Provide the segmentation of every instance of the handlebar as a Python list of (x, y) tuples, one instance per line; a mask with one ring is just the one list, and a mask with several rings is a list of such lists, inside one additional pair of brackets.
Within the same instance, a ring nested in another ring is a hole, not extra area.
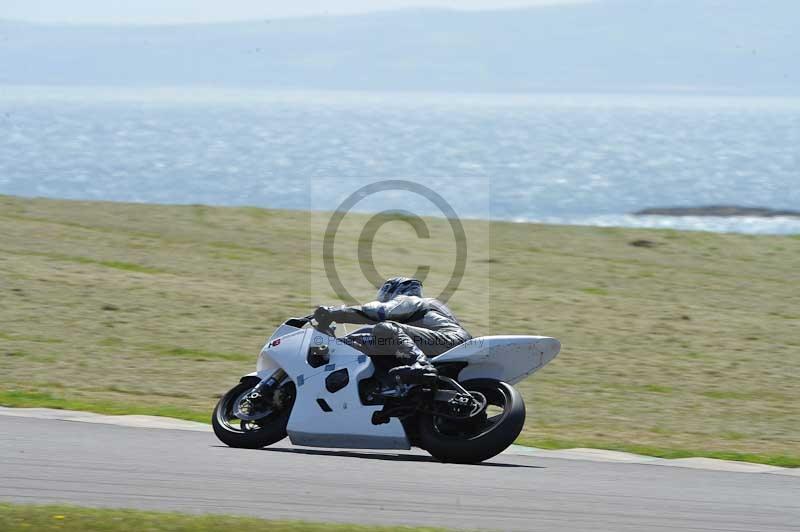
[(314, 314), (310, 314), (301, 318), (292, 318), (284, 323), (289, 325), (298, 326), (299, 329), (304, 325), (309, 324), (316, 330), (322, 333), (336, 338), (334, 329), (330, 327), (325, 328), (321, 328), (318, 323), (314, 322)]
[(322, 333), (330, 336), (336, 339), (335, 331), (330, 325), (325, 328), (320, 327), (320, 324), (314, 320), (314, 313), (305, 318), (310, 325), (316, 330)]

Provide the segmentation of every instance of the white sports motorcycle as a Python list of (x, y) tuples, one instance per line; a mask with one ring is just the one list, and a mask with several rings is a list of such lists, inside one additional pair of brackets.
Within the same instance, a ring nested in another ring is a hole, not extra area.
[(440, 376), (424, 384), (410, 386), (393, 381), (385, 372), (377, 371), (368, 354), (370, 347), (359, 342), (358, 335), (336, 338), (333, 327), (323, 330), (309, 317), (288, 319), (269, 339), (258, 357), (257, 371), (244, 376), (238, 384), (221, 398), (212, 415), (213, 429), (220, 440), (231, 447), (259, 448), (273, 444), (288, 436), (294, 445), (336, 448), (397, 449), (422, 448), (443, 462), (474, 463), (489, 459), (506, 449), (522, 431), (526, 409), (521, 396), (512, 386), (548, 364), (560, 352), (560, 342), (554, 338), (534, 336), (494, 336), (475, 338), (432, 359)]

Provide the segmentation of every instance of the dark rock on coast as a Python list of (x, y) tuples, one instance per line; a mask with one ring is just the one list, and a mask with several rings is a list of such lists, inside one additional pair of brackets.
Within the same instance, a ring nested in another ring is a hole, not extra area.
[(640, 216), (649, 215), (672, 216), (709, 216), (730, 217), (739, 216), (762, 217), (768, 218), (781, 216), (800, 217), (800, 211), (786, 210), (780, 210), (758, 207), (746, 207), (731, 205), (709, 205), (711, 206), (688, 207), (660, 207), (643, 209), (632, 214)]

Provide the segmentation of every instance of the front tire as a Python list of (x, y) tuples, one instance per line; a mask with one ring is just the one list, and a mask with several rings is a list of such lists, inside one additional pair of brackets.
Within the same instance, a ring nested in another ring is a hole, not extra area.
[[(492, 411), (483, 413), (473, 419), (461, 421), (452, 420), (427, 414), (420, 417), (419, 428), (420, 445), (435, 458), (443, 462), (464, 463), (477, 463), (493, 457), (505, 450), (519, 435), (523, 427), (525, 419), (525, 408), (523, 400), (518, 391), (507, 383), (490, 379), (475, 379), (460, 384), (467, 390), (484, 394)], [(499, 408), (501, 413), (495, 413)]]
[(212, 415), (212, 424), (215, 434), (222, 442), (231, 447), (238, 448), (256, 449), (271, 445), (281, 440), (287, 436), (286, 428), (293, 404), (295, 395), (295, 385), (290, 381), (279, 388), (285, 398), (285, 403), (266, 412), (263, 417), (252, 421), (242, 421), (233, 414), (236, 402), (246, 393), (253, 389), (261, 380), (257, 378), (251, 378), (243, 381), (229, 391), (221, 398), (216, 406)]

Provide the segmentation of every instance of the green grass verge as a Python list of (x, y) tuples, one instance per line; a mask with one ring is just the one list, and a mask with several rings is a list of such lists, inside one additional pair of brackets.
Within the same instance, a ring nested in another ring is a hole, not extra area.
[(55, 409), (83, 411), (109, 415), (145, 415), (166, 417), (206, 423), (210, 423), (211, 412), (192, 411), (167, 405), (145, 406), (133, 403), (126, 403), (106, 401), (99, 401), (91, 399), (70, 399), (65, 397), (43, 392), (9, 391), (0, 391), (0, 406), (23, 408), (51, 408)]
[[(472, 334), (541, 334), (560, 338), (564, 349), (555, 361), (519, 386), (529, 411), (520, 441), (540, 446), (547, 442), (616, 449), (663, 456), (713, 456), (798, 466), (800, 434), (800, 378), (800, 282), (800, 238), (611, 228), (549, 226), (464, 220), (469, 247), (465, 278), (449, 303)], [(162, 415), (206, 422), (217, 398), (253, 368), (256, 354), (267, 337), (286, 316), (307, 314), (319, 303), (338, 303), (315, 251), (327, 217), (322, 213), (195, 206), (166, 206), (0, 198), (0, 404), (80, 409), (115, 414), (129, 413)], [(418, 239), (405, 223), (386, 223), (373, 249), (378, 272), (411, 273), (421, 264), (432, 265), (425, 289), (434, 295), (443, 288), (452, 270), (451, 229), (445, 220), (427, 220), (431, 239)], [(355, 258), (366, 216), (347, 216), (337, 236), (337, 266), (343, 283), (360, 300), (375, 296)], [(651, 241), (649, 248), (630, 244), (638, 239)]]
[(288, 521), (267, 520), (237, 516), (207, 515), (196, 516), (174, 513), (113, 509), (94, 509), (72, 506), (39, 506), (0, 504), (0, 530), (7, 532), (54, 530), (66, 532), (121, 532), (125, 531), (138, 532), (142, 531), (157, 532), (214, 532), (231, 529), (233, 523), (237, 529), (271, 532), (345, 532), (349, 531), (364, 532), (372, 531), (381, 532), (427, 532), (440, 531), (444, 529), (407, 527), (342, 525)]
[(551, 450), (581, 448), (591, 448), (618, 451), (666, 459), (674, 459), (699, 457), (755, 463), (790, 468), (800, 467), (800, 455), (775, 455), (755, 453), (746, 453), (730, 451), (718, 451), (663, 448), (640, 445), (629, 445), (611, 442), (555, 440), (541, 440), (522, 438), (515, 443), (521, 445)]

